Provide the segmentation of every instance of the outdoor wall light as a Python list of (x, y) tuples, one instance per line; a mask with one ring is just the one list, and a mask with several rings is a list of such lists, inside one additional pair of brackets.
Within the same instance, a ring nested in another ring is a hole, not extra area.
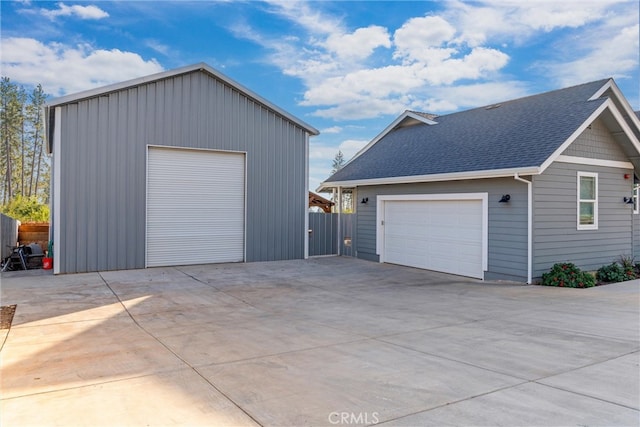
[(629, 204), (634, 204), (634, 202), (633, 197), (624, 197), (623, 199), (624, 203)]
[(510, 200), (511, 196), (508, 194), (504, 195), (502, 195), (501, 200), (500, 198), (499, 203), (508, 203)]
[(364, 197), (361, 201), (362, 204), (367, 204), (369, 199), (367, 198), (369, 197)]

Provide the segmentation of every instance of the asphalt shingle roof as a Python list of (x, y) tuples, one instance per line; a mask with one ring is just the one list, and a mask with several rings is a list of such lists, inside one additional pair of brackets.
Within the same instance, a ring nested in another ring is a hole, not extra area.
[(609, 80), (605, 79), (572, 87), (509, 101), (493, 105), (441, 116), (434, 119), (438, 124), (434, 125), (422, 124), (395, 129), (389, 132), (367, 150), (325, 181), (331, 182), (489, 170), (532, 167), (540, 167), (607, 98), (588, 101)]

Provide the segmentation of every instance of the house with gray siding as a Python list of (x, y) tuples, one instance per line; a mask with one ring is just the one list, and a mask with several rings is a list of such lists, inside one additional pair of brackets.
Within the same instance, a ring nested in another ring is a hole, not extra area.
[(407, 110), (360, 151), (341, 169), (320, 185), (319, 191), (353, 191), (356, 208), (356, 257), (374, 261), (393, 263), (483, 279), (496, 279), (534, 282), (556, 262), (572, 262), (584, 270), (595, 270), (623, 255), (640, 257), (640, 228), (638, 200), (638, 185), (640, 173), (640, 121), (612, 78), (460, 112), (439, 116)]
[(317, 130), (207, 65), (202, 63), (51, 100), (46, 107), (48, 148), (52, 156), (51, 232), (54, 252), (54, 274), (206, 263), (299, 259), (307, 257), (308, 165), (309, 136), (318, 134)]

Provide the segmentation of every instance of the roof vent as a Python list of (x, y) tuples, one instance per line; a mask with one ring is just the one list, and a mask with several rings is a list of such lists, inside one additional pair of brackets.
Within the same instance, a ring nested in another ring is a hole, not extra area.
[(486, 107), (485, 106), (485, 110), (490, 110), (495, 109), (501, 107), (502, 104), (492, 104), (494, 105), (490, 105)]

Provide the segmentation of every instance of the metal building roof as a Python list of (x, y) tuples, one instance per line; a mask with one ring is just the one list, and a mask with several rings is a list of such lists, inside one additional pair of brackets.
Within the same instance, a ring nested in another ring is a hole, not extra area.
[(201, 71), (207, 73), (233, 87), (246, 96), (252, 99), (285, 118), (298, 125), (311, 135), (318, 135), (319, 131), (305, 122), (294, 116), (225, 75), (205, 63), (201, 62), (196, 64), (186, 66), (130, 80), (105, 86), (60, 97), (51, 100), (47, 102), (46, 107), (49, 109), (53, 107), (71, 103), (90, 98), (149, 83), (196, 71)]

